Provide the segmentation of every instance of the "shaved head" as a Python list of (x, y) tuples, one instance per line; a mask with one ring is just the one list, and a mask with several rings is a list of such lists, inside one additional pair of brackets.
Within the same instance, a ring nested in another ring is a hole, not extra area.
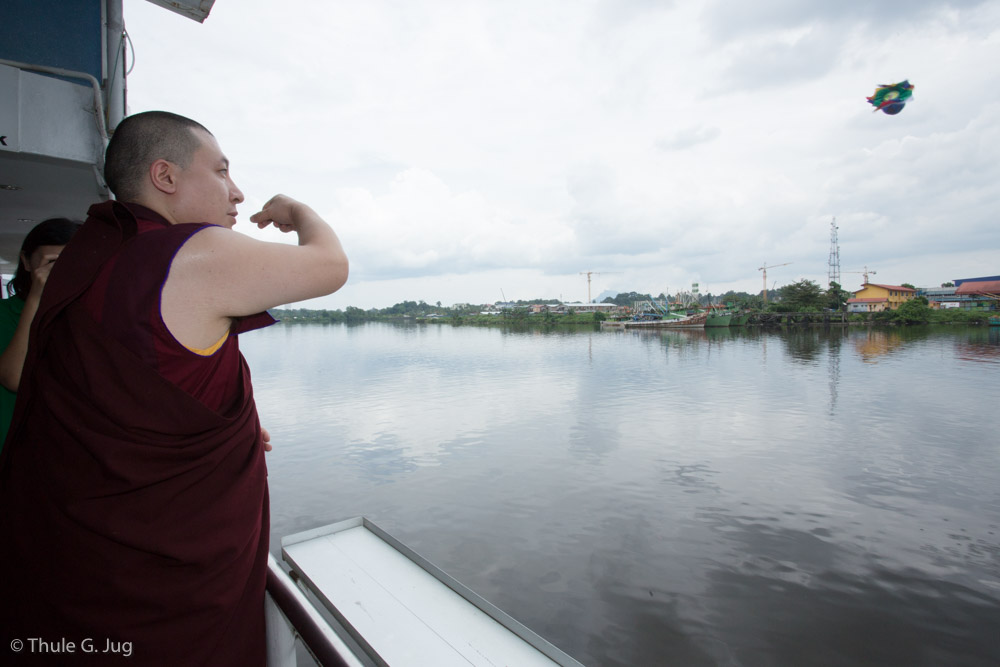
[(193, 154), (201, 145), (201, 140), (194, 131), (199, 130), (211, 134), (205, 127), (195, 121), (179, 115), (162, 111), (150, 111), (126, 117), (115, 129), (106, 151), (104, 173), (106, 183), (118, 200), (124, 202), (135, 201), (140, 198), (145, 178), (150, 166), (155, 160), (163, 159), (185, 168), (190, 164)]

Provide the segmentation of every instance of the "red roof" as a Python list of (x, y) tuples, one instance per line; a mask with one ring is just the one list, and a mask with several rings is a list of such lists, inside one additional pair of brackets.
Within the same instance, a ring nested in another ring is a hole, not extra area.
[(991, 281), (964, 282), (956, 289), (955, 294), (960, 295), (971, 295), (988, 293), (989, 294), (1000, 294), (1000, 281), (995, 280)]
[(894, 290), (900, 290), (904, 291), (915, 292), (915, 289), (903, 286), (888, 285), (869, 283), (863, 287), (871, 286), (880, 287), (885, 289)]
[(846, 303), (880, 303), (887, 302), (889, 299), (882, 297), (884, 298), (849, 298)]

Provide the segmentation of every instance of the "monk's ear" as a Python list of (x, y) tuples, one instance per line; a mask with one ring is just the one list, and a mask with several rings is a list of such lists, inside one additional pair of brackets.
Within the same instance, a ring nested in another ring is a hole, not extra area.
[(178, 165), (162, 158), (156, 160), (150, 165), (149, 172), (150, 183), (159, 191), (168, 194), (175, 194), (177, 187), (177, 176), (179, 169)]

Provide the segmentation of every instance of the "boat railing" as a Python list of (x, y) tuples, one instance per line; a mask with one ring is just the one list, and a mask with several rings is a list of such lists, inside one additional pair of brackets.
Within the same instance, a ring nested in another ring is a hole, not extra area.
[(105, 116), (103, 96), (101, 85), (94, 76), (89, 73), (61, 68), (4, 59), (0, 59), (0, 64), (24, 71), (45, 74), (84, 81), (93, 89), (94, 112), (98, 132), (105, 146), (109, 139)]
[(361, 659), (334, 627), (314, 606), (295, 582), (281, 567), (275, 558), (269, 554), (268, 559), (266, 612), (267, 626), (267, 663), (269, 667), (296, 667), (295, 641), (299, 638), (318, 663), (324, 667), (363, 667), (374, 663)]

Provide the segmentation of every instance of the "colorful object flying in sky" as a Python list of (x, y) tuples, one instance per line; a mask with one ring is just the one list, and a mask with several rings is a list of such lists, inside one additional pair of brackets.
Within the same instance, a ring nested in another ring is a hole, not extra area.
[(882, 111), (886, 114), (893, 115), (897, 114), (901, 111), (912, 96), (913, 85), (908, 82), (908, 79), (901, 82), (889, 85), (880, 85), (876, 90), (873, 96), (867, 98), (868, 102), (875, 107), (874, 111)]

